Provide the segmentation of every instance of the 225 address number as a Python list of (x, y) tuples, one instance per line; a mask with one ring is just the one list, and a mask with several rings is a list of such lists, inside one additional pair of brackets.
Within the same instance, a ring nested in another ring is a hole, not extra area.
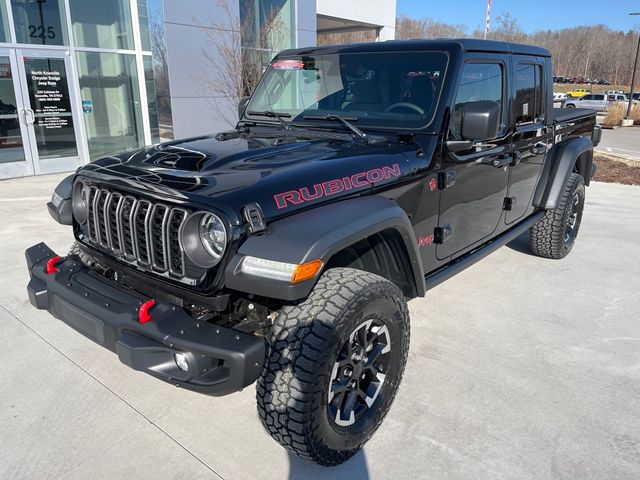
[(51, 39), (55, 39), (56, 35), (54, 27), (51, 26), (45, 27), (41, 25), (35, 26), (37, 25), (28, 25), (29, 33), (29, 38)]

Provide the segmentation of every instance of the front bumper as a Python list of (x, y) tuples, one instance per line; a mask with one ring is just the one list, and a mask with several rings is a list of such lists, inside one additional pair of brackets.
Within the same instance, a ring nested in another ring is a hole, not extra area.
[[(120, 360), (131, 368), (145, 372), (175, 385), (210, 395), (219, 396), (237, 391), (253, 383), (260, 375), (265, 355), (265, 343), (261, 338), (196, 320), (179, 307), (164, 302), (157, 302), (150, 310), (152, 320), (147, 323), (139, 323), (139, 307), (150, 299), (90, 271), (82, 264), (72, 258), (64, 258), (54, 265), (58, 272), (46, 273), (46, 262), (56, 254), (43, 242), (28, 249), (25, 253), (31, 279), (27, 288), (30, 301), (36, 308), (47, 311), (93, 341), (117, 353)], [(179, 369), (174, 358), (177, 352), (188, 362), (188, 371)]]

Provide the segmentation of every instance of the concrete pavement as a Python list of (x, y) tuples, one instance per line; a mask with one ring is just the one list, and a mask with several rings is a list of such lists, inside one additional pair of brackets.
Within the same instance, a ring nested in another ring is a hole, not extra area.
[(51, 221), (44, 206), (60, 175), (0, 182), (0, 246), (0, 336), (4, 341), (0, 371), (0, 479), (112, 479), (116, 478), (291, 479), (640, 479), (640, 251), (638, 247), (640, 192), (638, 187), (594, 183), (587, 191), (586, 210), (578, 242), (570, 256), (560, 262), (530, 256), (524, 236), (429, 293), (426, 298), (411, 301), (412, 343), (407, 370), (394, 405), (379, 431), (360, 454), (342, 466), (326, 469), (290, 456), (265, 434), (255, 412), (253, 387), (229, 397), (211, 398), (175, 388), (121, 365), (116, 357), (28, 303), (25, 288), (27, 277), (23, 249), (42, 240), (63, 254), (71, 243), (71, 231)]

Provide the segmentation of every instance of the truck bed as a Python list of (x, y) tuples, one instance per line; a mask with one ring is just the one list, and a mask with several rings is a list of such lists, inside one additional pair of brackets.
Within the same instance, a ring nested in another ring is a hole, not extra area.
[(583, 108), (553, 108), (553, 118), (555, 124), (568, 122), (571, 121), (575, 121), (596, 115), (597, 112), (595, 110)]

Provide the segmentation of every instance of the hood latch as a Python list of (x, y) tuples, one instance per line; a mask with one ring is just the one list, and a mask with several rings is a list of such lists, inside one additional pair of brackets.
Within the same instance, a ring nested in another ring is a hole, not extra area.
[(249, 226), (250, 233), (253, 234), (264, 232), (266, 230), (266, 226), (263, 219), (263, 213), (260, 207), (257, 203), (250, 203), (243, 208), (243, 215)]

